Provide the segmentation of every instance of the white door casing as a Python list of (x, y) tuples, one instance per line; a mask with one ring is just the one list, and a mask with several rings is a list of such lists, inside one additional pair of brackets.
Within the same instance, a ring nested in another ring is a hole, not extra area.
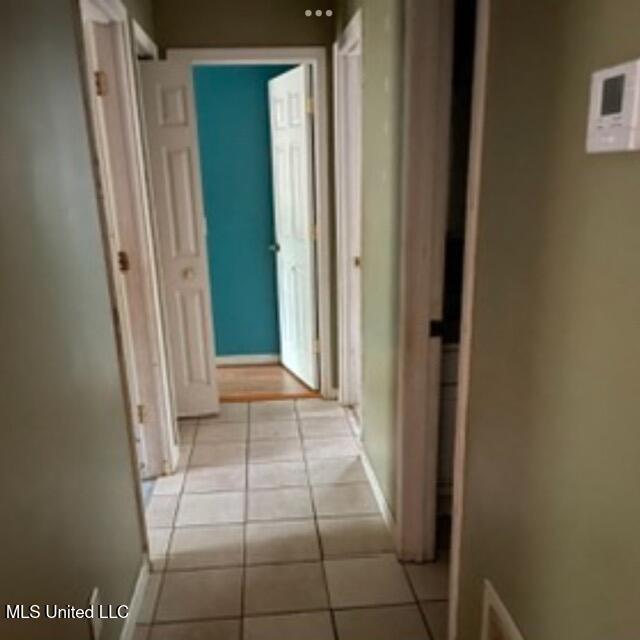
[(359, 422), (361, 418), (362, 370), (362, 287), (361, 283), (362, 229), (362, 10), (355, 14), (334, 46), (335, 145), (336, 163), (335, 167), (338, 271), (339, 377), (340, 384), (339, 399), (341, 403), (352, 407)]
[[(97, 151), (102, 195), (105, 211), (106, 232), (111, 264), (113, 268), (113, 281), (116, 304), (117, 329), (122, 347), (131, 422), (133, 426), (137, 461), (140, 475), (143, 479), (151, 476), (143, 422), (138, 407), (144, 405), (140, 381), (138, 373), (141, 362), (141, 350), (136, 348), (142, 326), (134, 321), (136, 314), (140, 310), (137, 306), (139, 299), (136, 292), (136, 272), (124, 267), (131, 252), (131, 228), (126, 225), (126, 218), (130, 217), (132, 203), (119, 174), (123, 168), (117, 161), (122, 150), (117, 146), (120, 140), (109, 135), (110, 128), (114, 123), (114, 111), (108, 107), (107, 95), (98, 95), (98, 74), (104, 74), (102, 82), (106, 83), (105, 77), (114, 77), (114, 60), (111, 39), (111, 27), (96, 20), (88, 20), (84, 23), (87, 64), (92, 88), (90, 101), (95, 131), (98, 140)], [(118, 212), (126, 212), (127, 216), (121, 216)]]
[(315, 255), (316, 234), (314, 204), (312, 114), (309, 108), (311, 81), (309, 65), (301, 65), (269, 81), (269, 98), (271, 133), (275, 231), (277, 247), (277, 270), (281, 360), (284, 366), (314, 390), (319, 387)]
[[(118, 1), (82, 0), (80, 5), (83, 24), (84, 58), (88, 75), (87, 94), (93, 126), (92, 131), (98, 163), (103, 223), (113, 302), (115, 309), (123, 374), (131, 417), (132, 438), (136, 447), (136, 460), (140, 477), (147, 478), (170, 472), (177, 462), (176, 424), (170, 403), (170, 393), (159, 303), (159, 286), (155, 262), (155, 246), (151, 224), (133, 59), (131, 38), (126, 10)], [(128, 263), (126, 271), (119, 270), (119, 262)]]
[(450, 111), (454, 24), (453, 4), (447, 0), (407, 0), (405, 7), (405, 59), (403, 133), (402, 211), (400, 225), (400, 280), (398, 378), (396, 448), (396, 551), (402, 560), (420, 562), (434, 560), (436, 552), (436, 536), (440, 393), (445, 247), (448, 193)]
[(219, 412), (219, 397), (215, 371), (213, 315), (206, 244), (206, 224), (203, 205), (191, 70), (191, 65), (181, 61), (141, 61), (141, 69), (151, 178), (159, 243), (161, 273), (168, 326), (171, 363), (179, 416), (192, 416)]

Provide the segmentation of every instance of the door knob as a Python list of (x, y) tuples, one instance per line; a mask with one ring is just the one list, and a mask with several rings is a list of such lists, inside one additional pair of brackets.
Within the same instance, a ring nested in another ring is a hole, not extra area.
[(278, 242), (269, 245), (269, 251), (276, 253), (280, 251), (280, 246)]
[(192, 280), (195, 276), (195, 272), (193, 268), (189, 267), (182, 269), (182, 276), (184, 280)]

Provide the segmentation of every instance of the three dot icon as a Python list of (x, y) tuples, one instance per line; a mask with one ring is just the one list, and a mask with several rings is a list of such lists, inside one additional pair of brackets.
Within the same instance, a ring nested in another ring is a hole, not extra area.
[(310, 17), (314, 15), (314, 13), (316, 17), (321, 17), (324, 15), (330, 18), (333, 14), (333, 12), (330, 8), (324, 11), (320, 9), (318, 9), (314, 11), (310, 9), (306, 9), (308, 10), (305, 10), (305, 15), (306, 17)]

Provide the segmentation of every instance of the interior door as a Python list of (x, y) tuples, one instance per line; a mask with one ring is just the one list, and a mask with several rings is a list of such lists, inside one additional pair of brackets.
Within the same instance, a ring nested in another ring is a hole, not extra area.
[(356, 14), (335, 46), (335, 67), (334, 71), (336, 106), (335, 126), (336, 170), (335, 180), (337, 199), (337, 209), (338, 303), (340, 358), (340, 402), (351, 407), (357, 418), (361, 422), (362, 370), (362, 276), (361, 272), (362, 238), (362, 77), (360, 14)]
[(271, 134), (275, 227), (277, 255), (278, 299), (281, 351), (281, 362), (312, 389), (318, 389), (318, 368), (315, 253), (315, 222), (313, 176), (312, 115), (308, 106), (310, 102), (310, 67), (301, 65), (269, 81), (269, 98)]
[(136, 319), (142, 318), (138, 291), (136, 274), (131, 265), (132, 233), (126, 222), (132, 214), (130, 194), (124, 186), (121, 173), (124, 169), (118, 161), (122, 156), (119, 139), (109, 135), (110, 127), (114, 126), (112, 102), (117, 96), (106, 91), (106, 77), (115, 78), (111, 27), (95, 18), (84, 22), (87, 61), (90, 80), (91, 111), (94, 122), (94, 129), (99, 140), (97, 148), (100, 178), (104, 203), (108, 246), (110, 254), (116, 300), (118, 329), (124, 363), (126, 381), (135, 440), (138, 467), (142, 480), (157, 474), (157, 470), (150, 469), (142, 413), (139, 408), (145, 405), (138, 371), (141, 364), (139, 354), (136, 349), (136, 340), (141, 340), (143, 327)]
[(168, 324), (171, 364), (176, 394), (178, 414), (184, 416), (217, 413), (219, 409), (219, 396), (215, 373), (214, 333), (208, 261), (206, 247), (206, 224), (204, 214), (190, 64), (179, 61), (141, 61), (141, 69), (151, 178), (157, 229), (159, 239), (161, 276)]

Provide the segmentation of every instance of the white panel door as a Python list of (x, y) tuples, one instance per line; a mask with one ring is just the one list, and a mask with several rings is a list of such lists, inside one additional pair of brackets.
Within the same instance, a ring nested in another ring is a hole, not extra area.
[(271, 80), (269, 86), (275, 226), (277, 247), (277, 267), (281, 358), (283, 365), (313, 389), (318, 389), (318, 368), (315, 259), (315, 225), (313, 175), (312, 118), (307, 107), (310, 95), (310, 68), (306, 65), (302, 65)]
[(124, 185), (123, 176), (121, 139), (110, 135), (114, 122), (113, 100), (115, 95), (97, 91), (93, 84), (98, 71), (113, 79), (115, 75), (110, 26), (91, 20), (85, 20), (84, 29), (86, 47), (87, 69), (89, 74), (90, 104), (97, 144), (98, 164), (105, 217), (106, 231), (116, 304), (115, 314), (121, 347), (128, 397), (131, 422), (133, 426), (138, 468), (142, 480), (157, 475), (158, 471), (149, 467), (146, 433), (138, 407), (145, 405), (139, 375), (144, 366), (140, 348), (141, 332), (144, 328), (140, 321), (143, 317), (136, 280), (136, 270), (130, 267), (131, 228), (127, 223), (132, 217), (132, 205), (130, 194)]
[(190, 64), (178, 61), (143, 61), (141, 67), (153, 198), (160, 250), (161, 275), (168, 326), (171, 361), (178, 412), (182, 416), (219, 412), (219, 397), (215, 373), (214, 332), (206, 241), (206, 225), (204, 214)]

